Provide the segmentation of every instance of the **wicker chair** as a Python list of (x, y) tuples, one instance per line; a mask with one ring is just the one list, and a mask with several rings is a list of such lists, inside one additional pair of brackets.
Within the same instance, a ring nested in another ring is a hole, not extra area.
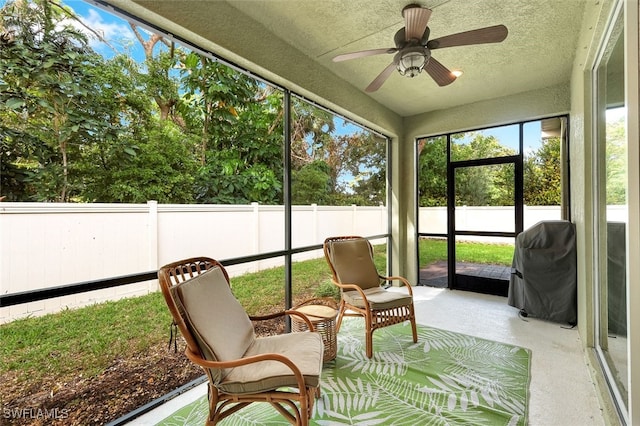
[(320, 377), (323, 357), (323, 343), (320, 334), (315, 332), (293, 333), (264, 337), (255, 337), (252, 321), (271, 319), (286, 315), (294, 315), (306, 322), (309, 330), (313, 331), (313, 325), (303, 314), (293, 311), (285, 311), (263, 317), (249, 317), (231, 292), (228, 274), (223, 266), (213, 258), (199, 257), (175, 262), (162, 267), (158, 272), (160, 286), (169, 309), (186, 342), (186, 356), (193, 362), (203, 368), (209, 380), (209, 413), (207, 425), (215, 424), (253, 402), (269, 402), (293, 425), (308, 425), (315, 399), (319, 394)]
[[(332, 282), (341, 289), (341, 298), (336, 328), (339, 329), (344, 316), (360, 316), (365, 319), (366, 335), (366, 356), (370, 359), (373, 355), (373, 345), (372, 338), (373, 332), (377, 329), (407, 321), (411, 323), (413, 335), (413, 342), (417, 342), (417, 333), (413, 300), (413, 294), (411, 286), (405, 278), (397, 276), (387, 277), (379, 275), (373, 260), (373, 247), (367, 239), (355, 236), (328, 237), (324, 243), (324, 254), (333, 275)], [(400, 281), (407, 289), (407, 293), (389, 291), (381, 286), (382, 282)]]

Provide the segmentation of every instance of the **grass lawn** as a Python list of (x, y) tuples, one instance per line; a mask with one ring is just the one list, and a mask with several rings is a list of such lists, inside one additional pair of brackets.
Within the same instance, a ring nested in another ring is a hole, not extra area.
[(0, 326), (2, 341), (0, 348), (0, 373), (16, 369), (25, 380), (35, 380), (54, 372), (62, 377), (82, 370), (85, 376), (92, 376), (98, 374), (116, 358), (130, 352), (141, 352), (161, 340), (166, 340), (170, 316), (160, 292), (144, 296), (103, 303), (39, 317), (21, 319)]
[[(145, 296), (104, 303), (78, 309), (66, 310), (56, 314), (18, 320), (0, 327), (3, 343), (0, 347), (0, 373), (10, 370), (22, 371), (25, 379), (37, 378), (46, 371), (68, 372), (82, 370), (89, 376), (97, 374), (116, 357), (127, 351), (143, 351), (150, 346), (166, 339), (170, 316), (160, 293), (153, 293)], [(262, 314), (284, 308), (284, 268), (280, 267), (231, 278), (234, 293), (250, 315)], [(337, 296), (336, 288), (330, 283), (330, 274), (324, 258), (294, 262), (292, 268), (294, 304), (312, 297)], [(481, 263), (510, 264), (513, 254), (513, 247), (508, 245), (490, 245), (475, 243), (463, 243), (458, 245), (458, 260)], [(424, 265), (436, 260), (446, 259), (446, 241), (436, 240), (420, 240), (420, 264)], [(380, 271), (386, 263), (386, 246), (375, 246), (375, 261)]]
[[(459, 262), (464, 262), (501, 265), (510, 266), (513, 258), (514, 248), (513, 244), (487, 244), (476, 242), (459, 242), (456, 246), (456, 260)], [(421, 239), (419, 249), (419, 263), (422, 268), (436, 261), (447, 259), (447, 241), (442, 239)]]
[[(10, 380), (20, 385), (21, 391), (28, 392), (41, 388), (42, 383), (63, 383), (71, 377), (95, 378), (99, 376), (117, 360), (139, 356), (151, 348), (166, 344), (169, 334), (170, 316), (161, 293), (157, 292), (148, 295), (99, 304), (40, 317), (21, 319), (0, 326), (0, 381)], [(284, 309), (284, 267), (279, 267), (231, 278), (233, 292), (250, 315), (264, 314)], [(313, 297), (338, 296), (337, 288), (331, 284), (329, 268), (323, 258), (296, 262), (292, 266), (293, 300), (296, 304)], [(458, 245), (458, 260), (482, 263), (510, 264), (513, 251), (513, 246), (491, 245), (470, 243)], [(446, 242), (434, 240), (420, 240), (420, 264), (425, 265), (433, 261), (446, 259)], [(386, 263), (386, 246), (375, 246), (375, 263), (380, 271), (384, 271)]]

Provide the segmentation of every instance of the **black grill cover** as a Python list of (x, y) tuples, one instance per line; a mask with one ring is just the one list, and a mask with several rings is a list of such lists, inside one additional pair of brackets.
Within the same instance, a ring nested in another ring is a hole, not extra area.
[(518, 235), (516, 241), (508, 294), (508, 304), (518, 308), (528, 315), (542, 319), (575, 325), (577, 321), (577, 285), (575, 225), (568, 221), (541, 221)]

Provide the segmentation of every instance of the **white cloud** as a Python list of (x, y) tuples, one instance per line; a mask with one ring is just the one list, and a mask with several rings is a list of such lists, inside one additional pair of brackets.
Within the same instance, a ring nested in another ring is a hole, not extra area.
[(106, 47), (102, 41), (97, 38), (95, 34), (85, 28), (89, 27), (98, 34), (114, 48), (120, 51), (129, 46), (134, 42), (134, 35), (128, 24), (117, 17), (109, 15), (105, 11), (103, 16), (94, 9), (88, 9), (88, 15), (78, 15), (79, 17), (86, 26), (86, 27), (75, 21), (71, 24), (87, 35), (90, 41), (90, 45), (97, 51), (104, 51)]
[(106, 22), (100, 14), (95, 10), (89, 9), (89, 16), (81, 18), (88, 26), (98, 31), (108, 40), (116, 39), (121, 37), (132, 38), (133, 34), (128, 24), (121, 22), (116, 22), (114, 17), (114, 22)]

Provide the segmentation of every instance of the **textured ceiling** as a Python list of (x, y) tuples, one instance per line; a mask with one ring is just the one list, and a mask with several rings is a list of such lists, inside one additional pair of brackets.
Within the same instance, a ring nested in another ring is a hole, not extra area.
[[(510, 32), (503, 43), (446, 48), (433, 51), (433, 57), (450, 69), (460, 69), (465, 73), (450, 86), (440, 87), (425, 73), (411, 79), (394, 72), (380, 89), (368, 95), (403, 117), (551, 86), (569, 81), (574, 56), (581, 47), (577, 45), (586, 0), (423, 0), (418, 3), (433, 10), (429, 23), (432, 38), (503, 23)], [(335, 55), (361, 50), (394, 46), (393, 35), (403, 24), (401, 9), (412, 1), (382, 0), (226, 0), (233, 9), (255, 21), (270, 33), (361, 91), (392, 61), (393, 55), (386, 54), (335, 63), (331, 60)], [(175, 2), (181, 8), (190, 8), (190, 19), (205, 18), (223, 0)], [(239, 32), (252, 30), (252, 28), (238, 28)], [(152, 4), (144, 0), (137, 0), (143, 4)]]

